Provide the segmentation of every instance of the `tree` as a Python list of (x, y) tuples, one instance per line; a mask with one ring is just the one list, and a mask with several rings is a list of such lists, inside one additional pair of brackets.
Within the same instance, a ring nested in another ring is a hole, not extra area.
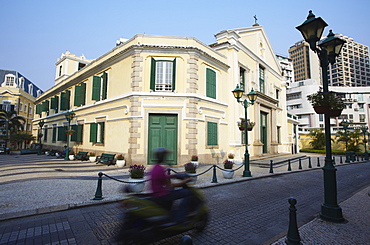
[(5, 148), (7, 148), (7, 144), (9, 136), (9, 131), (11, 136), (13, 134), (15, 133), (19, 130), (22, 130), (25, 122), (25, 119), (22, 117), (17, 115), (16, 111), (6, 111), (2, 109), (0, 111), (0, 120), (1, 120), (6, 132), (5, 143)]
[(36, 137), (30, 134), (24, 133), (14, 133), (16, 134), (11, 134), (10, 138), (10, 142), (17, 144), (17, 149), (18, 149), (20, 144), (25, 141), (28, 142), (35, 141), (36, 139)]
[(326, 144), (325, 137), (325, 133), (323, 132), (323, 128), (319, 128), (321, 129), (314, 129), (310, 131), (309, 135), (312, 139), (309, 143), (313, 148), (319, 150), (324, 149), (324, 148)]
[(348, 151), (351, 151), (360, 152), (360, 145), (364, 145), (363, 144), (360, 139), (362, 135), (360, 129), (356, 129), (349, 131), (348, 129), (347, 132), (347, 136), (344, 131), (338, 131), (336, 136), (337, 142), (348, 142)]

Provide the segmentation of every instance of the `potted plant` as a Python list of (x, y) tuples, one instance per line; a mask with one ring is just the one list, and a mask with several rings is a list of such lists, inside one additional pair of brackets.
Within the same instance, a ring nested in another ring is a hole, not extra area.
[(246, 125), (245, 121), (242, 117), (240, 122), (239, 120), (237, 123), (240, 131), (244, 131), (246, 126)]
[(250, 118), (249, 120), (248, 118), (246, 122), (244, 118), (241, 118), (241, 121), (238, 121), (238, 126), (240, 131), (244, 131), (246, 127), (248, 131), (252, 131), (254, 126), (255, 126), (255, 122), (250, 121)]
[(228, 160), (232, 162), (234, 161), (234, 159), (235, 155), (233, 153), (229, 153), (228, 156)]
[(252, 131), (254, 126), (255, 126), (255, 122), (253, 122), (248, 119), (247, 122), (247, 129), (248, 131)]
[(197, 179), (196, 171), (197, 167), (197, 165), (192, 162), (191, 162), (184, 164), (185, 172), (189, 174), (188, 175), (192, 177), (192, 181), (189, 183), (195, 183)]
[(222, 171), (223, 175), (225, 179), (229, 179), (233, 178), (234, 173), (233, 166), (234, 163), (228, 159), (223, 162), (224, 168)]
[(73, 150), (72, 150), (70, 151), (69, 152), (69, 160), (74, 160), (75, 158), (75, 154)]
[(129, 170), (130, 178), (128, 182), (130, 182), (129, 185), (130, 190), (134, 192), (142, 192), (145, 186), (145, 178), (144, 180), (145, 169), (146, 169), (144, 165), (140, 165), (134, 164), (136, 165), (130, 165)]
[(89, 155), (89, 161), (91, 162), (95, 162), (96, 160), (96, 156), (95, 152), (90, 152)]
[(309, 100), (317, 114), (324, 114), (328, 112), (329, 110), (330, 114), (330, 117), (338, 117), (346, 106), (344, 102), (340, 97), (336, 96), (336, 93), (331, 91), (327, 92), (323, 92), (321, 86), (319, 90), (319, 91), (310, 95), (307, 96), (308, 102)]
[(191, 162), (196, 165), (197, 168), (199, 164), (198, 160), (198, 156), (196, 155), (192, 155), (191, 158)]
[(124, 154), (123, 156), (123, 154), (119, 154), (117, 157), (116, 164), (117, 167), (121, 167), (125, 166)]

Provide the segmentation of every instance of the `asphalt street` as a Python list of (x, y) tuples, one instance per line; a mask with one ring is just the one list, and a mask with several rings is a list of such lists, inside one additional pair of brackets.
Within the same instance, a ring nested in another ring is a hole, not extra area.
[[(274, 241), (287, 231), (288, 227), (289, 207), (288, 200), (291, 196), (297, 199), (297, 217), (299, 225), (309, 221), (318, 215), (323, 199), (323, 174), (321, 169), (299, 172), (256, 179), (249, 181), (211, 187), (202, 189), (207, 199), (210, 210), (210, 221), (204, 232), (200, 233), (191, 232), (187, 233), (192, 236), (194, 244), (269, 244)], [(98, 205), (40, 215), (8, 220), (0, 222), (0, 234), (6, 234), (17, 237), (4, 244), (116, 244), (113, 237), (122, 215), (117, 203)], [(337, 171), (338, 195), (338, 203), (348, 198), (360, 190), (370, 185), (370, 164), (367, 162), (355, 164), (338, 166)], [(178, 244), (180, 236), (160, 241), (158, 244)]]

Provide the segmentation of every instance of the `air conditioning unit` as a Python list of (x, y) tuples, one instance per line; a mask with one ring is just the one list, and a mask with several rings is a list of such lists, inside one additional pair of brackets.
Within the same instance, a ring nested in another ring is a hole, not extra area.
[(354, 108), (354, 111), (358, 111), (359, 109), (358, 108)]
[(357, 102), (357, 99), (353, 99), (354, 102)]
[(348, 101), (352, 101), (352, 98), (349, 98)]

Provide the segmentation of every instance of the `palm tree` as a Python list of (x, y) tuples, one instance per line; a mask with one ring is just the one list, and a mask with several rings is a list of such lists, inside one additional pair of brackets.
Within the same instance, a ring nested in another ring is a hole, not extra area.
[(5, 125), (6, 136), (5, 137), (5, 149), (3, 149), (6, 150), (9, 136), (9, 131), (11, 135), (12, 134), (18, 131), (23, 129), (23, 126), (25, 122), (25, 119), (22, 117), (17, 115), (16, 111), (6, 111), (2, 109), (0, 111), (0, 121), (1, 119), (3, 125)]
[(360, 142), (362, 134), (360, 129), (353, 129), (355, 130), (347, 131), (347, 135), (346, 136), (345, 132), (339, 131), (337, 133), (337, 137), (336, 135), (337, 141), (338, 142), (347, 142), (348, 146), (348, 151), (352, 151), (359, 152), (360, 150), (360, 145), (364, 144)]

